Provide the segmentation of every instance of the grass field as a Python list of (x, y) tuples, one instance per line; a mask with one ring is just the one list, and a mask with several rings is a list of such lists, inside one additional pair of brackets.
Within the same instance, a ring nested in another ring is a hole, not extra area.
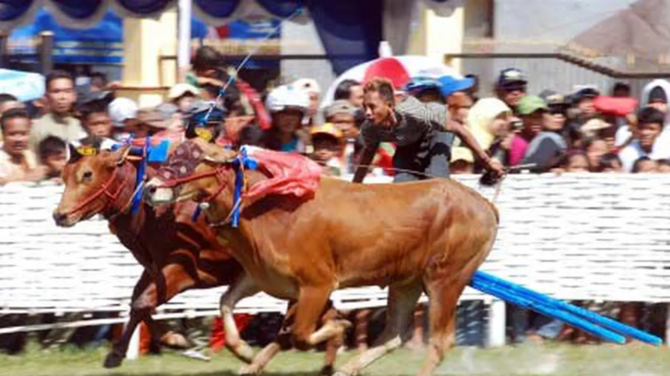
[[(670, 350), (666, 348), (653, 348), (645, 346), (614, 347), (610, 346), (529, 346), (489, 349), (457, 348), (450, 353), (436, 374), (444, 375), (501, 376), (543, 376), (548, 375), (565, 376), (670, 376)], [(127, 376), (131, 375), (160, 376), (234, 376), (241, 364), (226, 352), (216, 353), (211, 362), (188, 359), (177, 353), (165, 353), (159, 356), (146, 356), (134, 361), (127, 361), (119, 368), (112, 370), (104, 370), (101, 364), (107, 349), (65, 349), (48, 352), (33, 349), (19, 356), (0, 355), (0, 376), (62, 376), (104, 375)], [(302, 376), (316, 376), (322, 361), (322, 354), (289, 352), (279, 355), (268, 367), (266, 374), (272, 376), (289, 375)], [(412, 375), (418, 370), (424, 355), (424, 351), (399, 350), (371, 366), (364, 374), (374, 376), (399, 376)], [(338, 365), (350, 358), (356, 353), (348, 352), (339, 355)]]

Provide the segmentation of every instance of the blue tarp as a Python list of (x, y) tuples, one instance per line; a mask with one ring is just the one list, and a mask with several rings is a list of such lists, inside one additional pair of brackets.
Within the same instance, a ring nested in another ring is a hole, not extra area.
[(116, 15), (112, 11), (108, 11), (100, 22), (88, 29), (73, 29), (60, 26), (52, 15), (42, 8), (37, 14), (34, 21), (31, 25), (11, 30), (9, 43), (11, 51), (17, 53), (35, 53), (33, 40), (43, 31), (52, 31), (54, 35), (54, 49), (53, 58), (55, 63), (87, 63), (92, 64), (111, 63), (118, 64), (122, 63), (123, 51), (123, 30), (122, 19)]

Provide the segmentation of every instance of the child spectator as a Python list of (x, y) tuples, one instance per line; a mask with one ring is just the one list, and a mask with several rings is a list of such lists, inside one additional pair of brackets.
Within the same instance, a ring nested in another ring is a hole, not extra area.
[(653, 150), (654, 144), (661, 133), (665, 119), (664, 113), (653, 107), (646, 107), (638, 112), (638, 131), (639, 139), (633, 141), (618, 154), (622, 161), (625, 171), (630, 172), (633, 170), (633, 165), (642, 157), (649, 157), (649, 159), (656, 159)]
[(569, 173), (581, 173), (588, 172), (591, 170), (590, 168), (588, 156), (582, 151), (577, 150), (575, 151), (569, 152), (567, 157), (565, 171)]
[(611, 153), (606, 154), (602, 155), (599, 162), (599, 166), (598, 171), (604, 173), (619, 173), (623, 172), (623, 167), (620, 159), (617, 154)]
[(601, 158), (609, 151), (607, 143), (603, 140), (598, 138), (589, 138), (584, 141), (584, 148), (586, 152), (592, 172), (599, 172)]
[(343, 136), (341, 131), (331, 123), (327, 123), (321, 126), (313, 127), (311, 131), (311, 135), (313, 148), (312, 158), (323, 167), (323, 174), (329, 176), (341, 176), (343, 172), (343, 164), (340, 158), (342, 154), (342, 144)]
[(199, 93), (198, 89), (192, 85), (185, 83), (178, 83), (171, 88), (168, 94), (168, 98), (172, 104), (176, 105), (180, 113), (187, 113), (194, 101), (196, 101)]
[(661, 173), (670, 173), (670, 160), (668, 159), (657, 160), (658, 172)]
[(83, 126), (87, 133), (92, 136), (96, 136), (102, 138), (111, 138), (113, 129), (111, 117), (107, 111), (107, 106), (105, 100), (98, 99), (83, 104), (80, 109), (80, 119)]
[(124, 97), (120, 97), (111, 102), (108, 108), (108, 112), (111, 118), (114, 127), (115, 139), (120, 140), (129, 136), (134, 132), (135, 124), (137, 121), (138, 106), (135, 101)]
[(304, 136), (298, 132), (302, 125), (302, 120), (308, 110), (309, 104), (309, 97), (302, 91), (296, 89), (289, 85), (283, 85), (271, 91), (266, 100), (266, 106), (272, 117), (272, 127), (266, 131), (263, 137), (262, 144), (265, 148), (287, 152), (297, 152), (302, 153), (306, 152), (307, 143)]
[(642, 156), (635, 161), (632, 167), (632, 173), (656, 173), (658, 169), (656, 162), (652, 160), (646, 156)]
[(38, 146), (40, 162), (46, 167), (45, 179), (60, 179), (62, 171), (67, 163), (67, 157), (66, 150), (67, 146), (64, 141), (54, 136), (48, 136)]
[(37, 181), (43, 178), (45, 171), (43, 167), (38, 165), (36, 155), (28, 149), (31, 129), (31, 120), (27, 112), (24, 109), (16, 108), (5, 112), (0, 119), (0, 125), (4, 141), (0, 150), (0, 184), (17, 181)]

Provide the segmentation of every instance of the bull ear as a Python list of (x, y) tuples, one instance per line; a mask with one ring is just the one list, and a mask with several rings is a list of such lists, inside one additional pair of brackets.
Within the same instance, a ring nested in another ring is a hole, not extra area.
[(68, 148), (69, 154), (68, 163), (75, 163), (80, 159), (83, 157), (83, 156), (75, 146), (70, 143), (68, 143)]

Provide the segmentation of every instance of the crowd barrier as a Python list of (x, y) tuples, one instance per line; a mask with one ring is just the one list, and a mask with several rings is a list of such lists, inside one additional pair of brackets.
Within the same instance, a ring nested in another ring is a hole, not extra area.
[[(670, 303), (670, 175), (582, 174), (548, 175), (511, 175), (504, 180), (496, 200), (501, 220), (496, 245), (481, 270), (563, 300), (624, 301)], [(124, 321), (133, 287), (142, 268), (109, 231), (104, 220), (96, 218), (66, 229), (55, 226), (50, 214), (58, 203), (63, 187), (49, 183), (38, 184), (10, 184), (0, 188), (0, 314), (25, 313), (52, 313), (114, 311), (121, 313), (121, 318), (79, 322), (68, 325), (80, 326)], [(205, 290), (191, 290), (179, 295), (158, 310), (156, 318), (217, 315), (219, 298), (225, 287)], [(376, 287), (340, 290), (332, 296), (336, 307), (342, 310), (386, 306), (385, 290)], [(505, 304), (467, 288), (462, 300), (481, 300), (490, 305), (488, 339), (490, 345), (504, 344)], [(284, 311), (287, 304), (263, 294), (240, 301), (237, 310), (243, 312)], [(457, 180), (473, 188), (489, 199), (493, 198), (496, 189), (478, 186), (478, 176), (457, 176)], [(45, 329), (40, 327), (0, 328), (0, 333)], [(367, 183), (386, 183), (389, 178), (369, 178)]]

